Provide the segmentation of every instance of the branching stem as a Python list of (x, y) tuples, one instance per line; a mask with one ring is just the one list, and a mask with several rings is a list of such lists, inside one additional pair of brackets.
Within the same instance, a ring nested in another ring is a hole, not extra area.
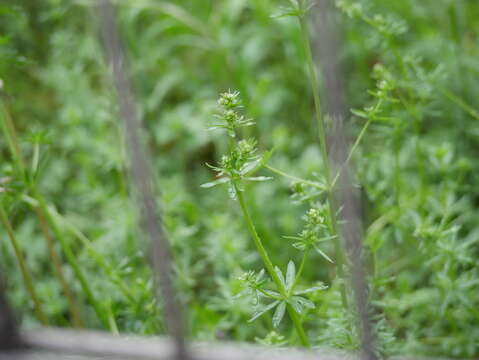
[[(234, 186), (239, 203), (247, 226), (262, 260), (268, 272), (282, 297), (287, 298), (288, 294), (282, 282), (277, 274), (266, 250), (263, 245), (261, 240), (257, 232), (252, 219), (247, 208), (243, 193), (235, 182)], [(311, 347), (305, 333), (299, 316), (289, 303), (287, 306), (288, 313), (295, 327), (302, 344), (306, 347)]]
[(297, 272), (296, 276), (292, 285), (290, 289), (289, 290), (289, 295), (293, 295), (294, 294), (294, 290), (301, 276), (305, 266), (306, 262), (308, 258), (309, 253), (309, 249), (306, 249), (303, 253), (302, 262), (301, 260), (300, 266)]
[(303, 179), (286, 173), (281, 170), (278, 169), (269, 165), (265, 165), (264, 167), (273, 172), (279, 175), (294, 181), (308, 185), (324, 191), (327, 190), (325, 186), (319, 183)]
[[(366, 122), (361, 130), (349, 152), (349, 153), (346, 159), (338, 171), (332, 182), (332, 188), (334, 189), (341, 172), (344, 168), (348, 164), (362, 140), (366, 132), (373, 120), (374, 116), (372, 115), (370, 116), (369, 116)], [(373, 111), (373, 114), (377, 112), (381, 106), (383, 102), (383, 99), (379, 99)]]

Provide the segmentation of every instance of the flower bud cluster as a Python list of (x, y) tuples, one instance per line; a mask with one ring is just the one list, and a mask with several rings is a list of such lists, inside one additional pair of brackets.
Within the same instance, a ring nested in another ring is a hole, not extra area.
[(232, 92), (229, 92), (231, 91), (220, 94), (220, 98), (218, 100), (218, 104), (223, 108), (226, 110), (233, 110), (238, 108), (241, 107), (241, 103), (240, 94), (238, 91)]
[(218, 100), (218, 104), (220, 109), (219, 113), (215, 116), (221, 121), (218, 123), (216, 123), (210, 126), (210, 129), (215, 129), (222, 128), (227, 130), (228, 134), (231, 138), (235, 138), (236, 134), (236, 130), (240, 127), (245, 126), (249, 126), (254, 125), (253, 121), (244, 117), (244, 116), (239, 113), (239, 109), (242, 107), (241, 102), (240, 93), (236, 91), (234, 92), (229, 91), (221, 94)]
[(326, 221), (328, 217), (327, 208), (321, 204), (316, 204), (315, 206), (309, 209), (303, 218), (305, 222), (305, 226), (298, 236), (286, 237), (297, 241), (295, 241), (292, 246), (301, 251), (309, 251), (310, 249), (314, 249), (327, 260), (331, 262), (333, 261), (319, 248), (319, 243), (325, 241), (333, 239), (335, 237), (330, 235)]
[(229, 153), (222, 156), (217, 166), (206, 164), (217, 173), (216, 180), (208, 183), (202, 184), (202, 187), (209, 188), (221, 184), (229, 184), (229, 194), (235, 199), (237, 190), (243, 191), (242, 181), (266, 181), (271, 178), (263, 176), (251, 176), (262, 167), (269, 157), (270, 153), (259, 155), (257, 151), (257, 143), (255, 139), (243, 139), (238, 141), (236, 131), (237, 127), (253, 125), (253, 121), (246, 119), (237, 112), (241, 105), (241, 100), (239, 96), (239, 92), (227, 92), (220, 95), (218, 102), (220, 109), (220, 113), (216, 117), (222, 121), (209, 128), (215, 129), (219, 128), (227, 130), (230, 138), (230, 144)]

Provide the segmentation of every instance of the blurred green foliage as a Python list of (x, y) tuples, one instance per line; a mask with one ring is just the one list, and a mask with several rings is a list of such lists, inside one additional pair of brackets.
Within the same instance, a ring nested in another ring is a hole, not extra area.
[[(353, 140), (367, 121), (363, 117), (378, 102), (372, 94), (386, 80), (390, 90), (354, 155), (357, 180), (361, 187), (371, 281), (371, 296), (382, 352), (392, 353), (476, 358), (479, 354), (478, 190), (479, 116), (476, 111), (479, 69), (479, 4), (473, 0), (339, 1), (338, 22), (342, 31), (341, 58), (345, 63), (348, 107), (356, 109), (351, 115)], [(222, 339), (256, 341), (266, 344), (285, 344), (293, 328), (286, 320), (274, 333), (267, 315), (250, 324), (251, 302), (236, 296), (243, 289), (239, 277), (247, 270), (261, 266), (237, 207), (226, 192), (202, 190), (199, 185), (215, 179), (204, 163), (215, 164), (228, 145), (206, 130), (215, 108), (217, 94), (228, 89), (240, 90), (248, 116), (254, 118), (258, 126), (242, 130), (258, 139), (259, 149), (276, 148), (270, 164), (301, 178), (315, 178), (322, 170), (299, 28), (293, 18), (275, 16), (287, 2), (268, 0), (189, 0), (167, 1), (117, 1), (120, 25), (129, 54), (131, 72), (161, 194), (166, 227), (175, 255), (175, 271), (192, 338), (204, 340)], [(35, 169), (35, 182), (46, 199), (63, 215), (58, 221), (114, 331), (148, 334), (164, 332), (146, 259), (148, 251), (136, 226), (136, 217), (127, 186), (124, 152), (113, 93), (98, 37), (96, 12), (91, 1), (25, 0), (0, 6), (0, 78), (3, 84), (1, 96), (14, 121), (28, 166)], [(53, 272), (46, 244), (16, 176), (4, 135), (0, 139), (0, 178), (14, 176), (8, 191), (0, 193), (34, 278), (34, 284), (51, 324), (70, 326), (67, 304)], [(300, 255), (283, 236), (299, 233), (306, 204), (297, 201), (288, 181), (275, 176), (275, 180), (248, 188), (247, 198), (257, 229), (276, 262), (284, 264)], [(314, 345), (352, 349), (358, 344), (350, 330), (351, 315), (342, 310), (337, 282), (330, 284), (328, 270), (319, 254), (304, 272), (304, 281), (325, 281), (331, 289), (312, 296), (318, 307), (305, 318), (306, 331)], [(26, 327), (37, 323), (13, 253), (3, 228), (0, 234), (0, 263), (7, 276), (10, 299)], [(89, 328), (103, 327), (66, 259), (63, 268)], [(325, 245), (326, 254), (333, 254), (332, 244)]]

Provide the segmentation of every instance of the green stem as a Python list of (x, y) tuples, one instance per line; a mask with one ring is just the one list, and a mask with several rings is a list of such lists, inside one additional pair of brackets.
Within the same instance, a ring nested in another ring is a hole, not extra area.
[(103, 307), (101, 305), (96, 299), (90, 286), (82, 270), (77, 261), (74, 253), (63, 233), (59, 228), (55, 220), (50, 214), (45, 200), (39, 192), (34, 193), (34, 197), (38, 202), (39, 207), (41, 210), (54, 233), (59, 242), (68, 262), (72, 268), (81, 285), (84, 292), (88, 300), (94, 309), (95, 313), (102, 323), (105, 328), (110, 328), (108, 319), (104, 315)]
[(120, 333), (115, 318), (113, 311), (111, 302), (110, 301), (107, 307), (106, 305), (107, 316), (109, 324), (109, 328), (110, 328), (112, 333), (117, 336), (121, 334)]
[(321, 190), (327, 190), (325, 186), (319, 183), (303, 179), (286, 173), (280, 170), (269, 165), (264, 165), (264, 167), (277, 174), (284, 177), (294, 181), (308, 185), (317, 188)]
[[(360, 18), (368, 24), (376, 29), (383, 35), (394, 55), (402, 73), (404, 79), (410, 80), (410, 75), (403, 57), (396, 45), (395, 38), (390, 34), (377, 27), (371, 18), (361, 13)], [(424, 203), (426, 196), (426, 186), (425, 171), (423, 151), (420, 142), (416, 140), (416, 144), (415, 148), (417, 165), (419, 174), (420, 186), (419, 192), (421, 195), (421, 204)], [(415, 129), (417, 138), (419, 139), (422, 126), (422, 118), (418, 112), (416, 104), (413, 101), (411, 110), (406, 100), (402, 101), (407, 110), (412, 115), (415, 120)], [(405, 89), (411, 101), (413, 98), (413, 89)], [(398, 204), (398, 200), (396, 198), (396, 204)]]
[(442, 87), (436, 83), (434, 83), (434, 84), (444, 96), (454, 103), (476, 120), (479, 120), (479, 112), (471, 106), (468, 104), (462, 99), (450, 91)]
[[(307, 24), (304, 16), (298, 16), (301, 30), (301, 35), (306, 58), (311, 88), (312, 88), (315, 110), (315, 115), (319, 131), (319, 141), (322, 159), (327, 186), (327, 194), (330, 217), (330, 226), (332, 234), (334, 237), (334, 242), (336, 262), (336, 266), (338, 277), (343, 280), (342, 284), (340, 288), (343, 307), (348, 309), (347, 295), (344, 280), (344, 274), (343, 265), (345, 261), (337, 224), (336, 213), (336, 208), (333, 192), (332, 182), (327, 147), (326, 133), (324, 120), (321, 114), (321, 106), (319, 92), (319, 85), (315, 65), (312, 54)], [(302, 0), (299, 5), (302, 6)]]
[[(136, 303), (136, 300), (128, 287), (120, 276), (116, 274), (111, 264), (110, 264), (95, 250), (91, 240), (87, 238), (87, 236), (64, 216), (57, 211), (54, 206), (50, 204), (47, 209), (51, 217), (54, 217), (57, 222), (79, 240), (86, 249), (88, 253), (96, 262), (99, 267), (103, 269), (112, 282), (118, 287), (123, 294), (132, 304)], [(25, 194), (22, 198), (26, 203), (33, 207), (38, 207), (39, 202), (35, 199)]]
[(229, 134), (229, 149), (231, 154), (233, 154), (235, 150), (235, 140), (234, 136), (230, 136)]
[(341, 166), (341, 167), (334, 178), (332, 182), (332, 187), (334, 188), (344, 167), (348, 164), (362, 139), (364, 136), (368, 128), (372, 121), (372, 118), (368, 118), (368, 119), (357, 137), (355, 142), (352, 147), (345, 161)]
[[(45, 237), (49, 251), (51, 259), (53, 263), (56, 275), (62, 287), (64, 293), (67, 299), (70, 314), (71, 314), (73, 323), (75, 327), (83, 327), (83, 322), (81, 318), (79, 310), (74, 298), (73, 293), (65, 278), (61, 265), (61, 261), (54, 247), (53, 239), (51, 238), (45, 218), (46, 214), (41, 209), (36, 207), (34, 210), (39, 222), (41, 230)], [(5, 104), (0, 99), (0, 104), (2, 116), (2, 127), (8, 142), (10, 151), (14, 162), (14, 167), (22, 180), (31, 187), (33, 193), (37, 193), (35, 181), (29, 181), (22, 151), (18, 141), (16, 130), (10, 114)], [(38, 163), (38, 147), (34, 148), (34, 163)]]
[(272, 294), (268, 293), (264, 290), (263, 289), (259, 289), (257, 290), (265, 296), (265, 297), (274, 299), (275, 300), (281, 301), (284, 299), (280, 296), (273, 296)]
[(393, 170), (395, 194), (394, 193), (396, 207), (400, 210), (400, 205), (401, 183), (401, 167), (400, 160), (401, 142), (403, 138), (402, 133), (403, 133), (401, 125), (399, 125), (394, 133), (393, 139), (394, 147), (394, 168)]
[[(287, 292), (282, 282), (277, 274), (266, 250), (263, 245), (261, 240), (257, 232), (251, 217), (247, 208), (243, 193), (239, 188), (237, 184), (233, 183), (239, 203), (249, 231), (253, 239), (262, 260), (269, 274), (273, 280), (283, 298), (287, 298)], [(298, 315), (288, 303), (287, 307), (288, 313), (294, 324), (298, 335), (302, 343), (306, 347), (311, 347), (305, 333), (300, 319)]]
[(54, 269), (57, 277), (59, 281), (67, 300), (69, 311), (72, 317), (72, 322), (74, 327), (79, 328), (85, 327), (79, 310), (79, 309), (72, 292), (63, 272), (61, 260), (59, 255), (55, 249), (54, 245), (54, 241), (49, 231), (47, 222), (44, 215), (39, 207), (33, 208), (39, 221), (40, 227), (43, 234), (46, 240), (51, 260), (52, 260)]
[(326, 177), (330, 178), (329, 162), (327, 148), (326, 133), (324, 120), (322, 116), (319, 92), (319, 87), (315, 65), (312, 55), (310, 40), (306, 22), (303, 16), (299, 18), (299, 19), (303, 44), (309, 76), (311, 89), (312, 89), (315, 109), (315, 115), (319, 133), (320, 146), (322, 159)]
[[(356, 139), (355, 142), (351, 148), (349, 153), (345, 161), (341, 166), (339, 170), (334, 178), (332, 182), (332, 188), (334, 189), (341, 172), (351, 159), (360, 143), (361, 143), (362, 139), (366, 133), (367, 130), (373, 120), (373, 116), (371, 115), (367, 120)], [(372, 113), (376, 113), (382, 105), (383, 99), (379, 99)]]
[[(414, 100), (414, 93), (411, 88), (407, 88), (406, 93), (408, 98), (403, 98), (399, 95), (400, 99), (407, 111), (411, 114), (414, 119), (414, 128), (416, 135), (415, 152), (418, 171), (420, 184), (419, 193), (421, 194), (420, 199), (421, 206), (422, 204), (423, 206), (426, 199), (426, 180), (425, 163), (422, 146), (420, 141), (422, 128), (423, 119), (417, 108), (417, 104)], [(394, 55), (398, 63), (404, 79), (411, 81), (411, 77), (406, 65), (406, 63), (401, 53), (398, 49), (394, 38), (387, 38)]]
[(132, 304), (136, 304), (136, 299), (128, 287), (120, 276), (116, 274), (112, 266), (98, 253), (97, 253), (92, 244), (91, 240), (86, 237), (78, 228), (71, 223), (67, 221), (67, 219), (55, 210), (49, 210), (54, 213), (54, 215), (58, 217), (62, 224), (64, 226), (78, 239), (79, 239), (86, 248), (88, 252), (97, 263), (105, 272), (110, 278), (113, 283), (121, 290), (123, 294)]
[(13, 157), (17, 168), (23, 177), (25, 176), (25, 164), (19, 143), (17, 137), (14, 125), (10, 115), (4, 103), (0, 99), (1, 114), (2, 122), (1, 120), (3, 130), (6, 136), (9, 148), (11, 153)]
[(291, 296), (294, 292), (294, 290), (301, 276), (305, 266), (305, 264), (307, 260), (309, 252), (309, 249), (306, 249), (303, 254), (302, 260), (299, 268), (293, 283), (290, 289), (289, 290), (289, 295)]
[(14, 250), (24, 281), (27, 290), (33, 303), (35, 312), (40, 322), (44, 325), (48, 325), (48, 321), (46, 317), (41, 308), (41, 304), (34, 288), (31, 274), (28, 269), (26, 262), (16, 238), (12, 227), (8, 219), (8, 217), (2, 204), (0, 202), (0, 219), (6, 230), (12, 246)]

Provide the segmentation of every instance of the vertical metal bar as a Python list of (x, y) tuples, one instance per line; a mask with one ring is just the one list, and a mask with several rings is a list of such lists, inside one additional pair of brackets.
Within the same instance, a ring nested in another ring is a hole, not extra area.
[(345, 164), (350, 146), (346, 137), (347, 127), (344, 122), (346, 116), (345, 95), (343, 83), (343, 75), (338, 54), (339, 42), (335, 14), (331, 0), (320, 0), (315, 9), (319, 14), (315, 18), (315, 26), (319, 34), (317, 44), (319, 55), (319, 62), (324, 74), (323, 89), (323, 96), (326, 100), (324, 108), (332, 120), (332, 130), (330, 136), (330, 152), (334, 169), (341, 172), (335, 193), (341, 211), (340, 216), (342, 221), (340, 230), (343, 241), (348, 256), (350, 280), (356, 306), (353, 310), (357, 315), (357, 328), (360, 336), (361, 354), (361, 360), (373, 360), (377, 358), (374, 346), (374, 338), (369, 313), (367, 276), (364, 265), (363, 252), (361, 214), (358, 195), (353, 186), (349, 164)]
[(11, 350), (16, 348), (20, 346), (20, 339), (18, 334), (17, 327), (13, 314), (10, 308), (7, 303), (6, 298), (4, 294), (4, 287), (2, 282), (0, 279), (0, 352), (6, 350)]
[(164, 314), (167, 326), (176, 346), (176, 359), (185, 360), (189, 358), (186, 349), (184, 334), (184, 324), (172, 277), (171, 252), (167, 239), (163, 230), (160, 213), (155, 200), (152, 178), (146, 149), (141, 139), (141, 122), (136, 111), (132, 87), (128, 75), (126, 56), (115, 19), (113, 6), (109, 0), (99, 0), (98, 8), (99, 12), (99, 18), (104, 47), (108, 61), (112, 69), (113, 82), (117, 92), (121, 116), (123, 120), (124, 130), (129, 160), (130, 177), (132, 181), (132, 188), (140, 208), (140, 217), (144, 232), (148, 235), (152, 248), (153, 267), (158, 276), (160, 290), (163, 296), (164, 304)]

